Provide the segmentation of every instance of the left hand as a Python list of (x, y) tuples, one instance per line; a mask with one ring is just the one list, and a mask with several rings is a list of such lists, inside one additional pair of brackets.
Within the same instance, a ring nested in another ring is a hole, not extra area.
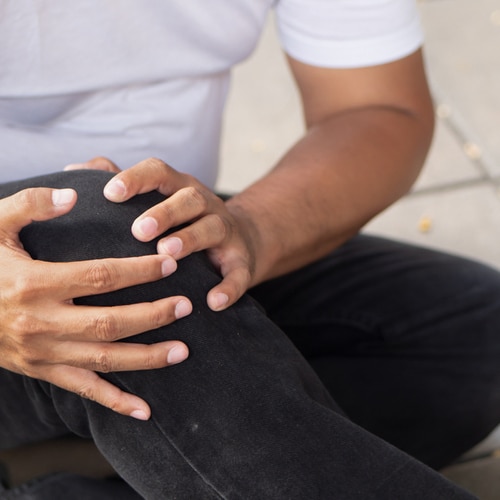
[(256, 259), (252, 235), (254, 229), (248, 220), (229, 211), (224, 201), (194, 177), (177, 171), (162, 161), (154, 158), (147, 159), (122, 172), (113, 162), (105, 158), (100, 157), (83, 164), (67, 166), (66, 170), (81, 168), (105, 170), (118, 173), (104, 188), (104, 194), (107, 199), (117, 203), (126, 201), (136, 195), (156, 190), (168, 197), (164, 201), (148, 210), (136, 219), (132, 226), (132, 233), (140, 241), (150, 241), (172, 228), (187, 223), (188, 225), (159, 240), (156, 251), (161, 254), (167, 254), (178, 260), (197, 251), (206, 250), (210, 260), (222, 275), (222, 281), (208, 293), (207, 302), (210, 308), (215, 311), (223, 310), (236, 302), (254, 283)]

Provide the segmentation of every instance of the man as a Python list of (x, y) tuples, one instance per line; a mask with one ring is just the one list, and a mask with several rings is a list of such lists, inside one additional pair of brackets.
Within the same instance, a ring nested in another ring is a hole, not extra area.
[[(37, 3), (2, 2), (1, 52), (2, 140), (4, 179), (1, 204), (2, 247), (1, 348), (2, 358), (1, 448), (73, 433), (93, 440), (127, 484), (145, 498), (469, 498), (433, 471), (370, 432), (437, 469), (485, 436), (500, 419), (498, 352), (499, 275), (489, 269), (453, 258), (376, 239), (355, 236), (366, 221), (407, 191), (419, 172), (432, 136), (433, 112), (422, 63), (420, 30), (413, 1), (301, 2), (297, 0), (218, 2), (124, 2)], [(267, 12), (275, 5), (282, 41), (302, 96), (307, 133), (264, 178), (225, 202), (212, 192), (216, 171), (220, 121), (230, 68), (252, 51)], [(60, 174), (28, 178), (95, 155), (102, 155)], [(315, 369), (315, 373), (276, 325), (283, 329)], [(43, 482), (33, 487), (39, 498), (49, 498)], [(472, 291), (457, 297), (457, 289)]]

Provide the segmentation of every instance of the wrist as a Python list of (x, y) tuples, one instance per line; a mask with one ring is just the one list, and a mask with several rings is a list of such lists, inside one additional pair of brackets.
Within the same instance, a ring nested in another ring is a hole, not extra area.
[(252, 279), (250, 286), (254, 286), (264, 281), (269, 278), (269, 271), (273, 266), (272, 262), (276, 251), (273, 247), (271, 236), (273, 232), (264, 227), (263, 223), (266, 219), (266, 215), (258, 209), (252, 210), (247, 200), (241, 201), (238, 196), (227, 201), (226, 204), (228, 210), (234, 219), (240, 235), (250, 255)]

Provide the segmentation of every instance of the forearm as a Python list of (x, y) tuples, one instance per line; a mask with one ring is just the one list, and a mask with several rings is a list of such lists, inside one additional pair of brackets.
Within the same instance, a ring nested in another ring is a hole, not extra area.
[(228, 209), (251, 227), (257, 259), (253, 285), (301, 267), (325, 255), (357, 232), (366, 222), (401, 196), (410, 188), (419, 172), (429, 146), (432, 130), (432, 113), (417, 114), (390, 107), (370, 107), (337, 114), (312, 127), (301, 141), (292, 148), (269, 174), (229, 201)]

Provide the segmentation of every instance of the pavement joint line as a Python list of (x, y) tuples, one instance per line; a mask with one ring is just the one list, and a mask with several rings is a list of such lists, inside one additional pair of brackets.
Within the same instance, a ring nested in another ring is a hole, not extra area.
[[(444, 117), (439, 118), (455, 137), (458, 141), (461, 149), (472, 165), (478, 170), (481, 175), (481, 179), (493, 179), (495, 175), (493, 172), (498, 171), (497, 162), (486, 148), (480, 138), (472, 131), (465, 118), (463, 117), (458, 108), (444, 97), (444, 93), (437, 82), (429, 75), (430, 85), (437, 109), (439, 105), (444, 105), (448, 107), (450, 111), (449, 115)], [(463, 151), (466, 144), (473, 144), (478, 146), (481, 151), (481, 155), (477, 158), (472, 158)]]
[(404, 197), (411, 198), (430, 194), (434, 194), (448, 192), (466, 189), (471, 187), (488, 186), (492, 187), (493, 189), (497, 189), (500, 185), (500, 176), (493, 176), (489, 177), (482, 177), (474, 179), (470, 179), (457, 181), (446, 184), (442, 184), (420, 188), (411, 191)]
[[(460, 125), (460, 120), (457, 116), (457, 112), (452, 107), (452, 112), (448, 117), (440, 118), (444, 126), (446, 126), (458, 141), (461, 150), (468, 160), (477, 170), (481, 178), (492, 178), (491, 170), (488, 167), (484, 161), (484, 158), (488, 156), (481, 144), (480, 141), (470, 140), (471, 134), (465, 134), (463, 129)], [(473, 145), (480, 148), (480, 155), (476, 157), (467, 154), (466, 149), (467, 145)]]

